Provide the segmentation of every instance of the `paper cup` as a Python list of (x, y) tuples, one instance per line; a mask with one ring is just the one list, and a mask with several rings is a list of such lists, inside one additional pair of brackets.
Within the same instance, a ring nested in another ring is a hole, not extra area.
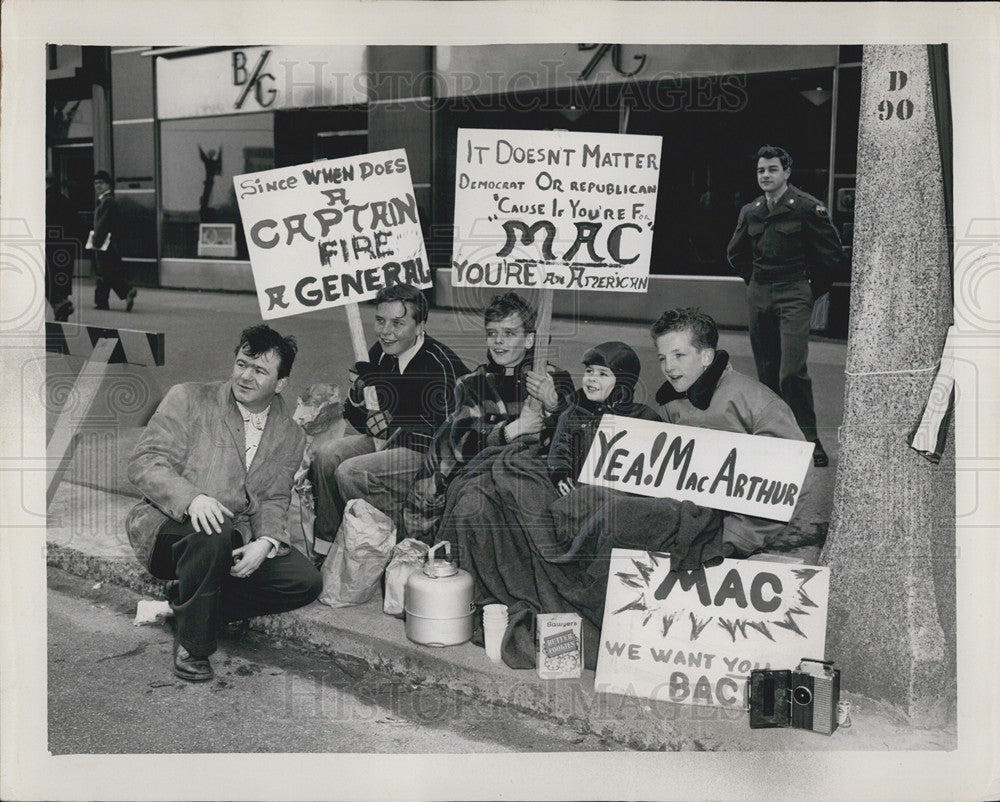
[(506, 628), (506, 621), (498, 621), (484, 620), (484, 631), (485, 647), (487, 655), (492, 661), (501, 661), (501, 648), (502, 642)]
[(484, 621), (489, 620), (501, 620), (506, 621), (508, 616), (508, 605), (495, 603), (486, 605), (483, 608), (483, 615)]

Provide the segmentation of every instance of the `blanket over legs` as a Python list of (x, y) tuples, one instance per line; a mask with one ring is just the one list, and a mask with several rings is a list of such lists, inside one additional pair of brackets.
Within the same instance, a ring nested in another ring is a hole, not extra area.
[[(438, 540), (450, 540), (462, 566), (474, 577), (474, 600), (477, 605), (499, 602), (509, 606), (508, 626), (502, 649), (503, 662), (514, 669), (535, 667), (534, 629), (536, 613), (578, 612), (582, 618), (586, 668), (595, 668), (612, 547), (667, 551), (676, 546), (685, 549), (699, 564), (722, 554), (722, 514), (687, 502), (637, 497), (611, 490), (584, 485), (562, 498), (552, 486), (544, 459), (537, 456), (538, 444), (527, 438), (506, 447), (485, 449), (450, 486)], [(472, 641), (482, 644), (482, 632), (478, 622)]]

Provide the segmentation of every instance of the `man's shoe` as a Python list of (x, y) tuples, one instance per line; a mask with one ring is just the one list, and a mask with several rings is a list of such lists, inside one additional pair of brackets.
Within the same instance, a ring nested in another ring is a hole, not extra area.
[(106, 304), (95, 304), (94, 309), (96, 310), (100, 310), (109, 311), (110, 309), (109, 305), (105, 303)]
[(137, 289), (133, 288), (128, 291), (126, 298), (126, 312), (131, 312), (134, 306), (135, 300), (137, 293)]
[(56, 321), (63, 322), (68, 321), (69, 317), (74, 312), (74, 306), (70, 300), (66, 299), (58, 303), (54, 309), (54, 318)]
[(818, 468), (827, 467), (829, 464), (829, 458), (820, 441), (816, 440), (814, 444), (813, 462), (814, 466)]
[(199, 657), (191, 655), (175, 638), (173, 649), (173, 660), (172, 665), (173, 673), (178, 677), (187, 681), (195, 682), (213, 680), (214, 672), (207, 657)]

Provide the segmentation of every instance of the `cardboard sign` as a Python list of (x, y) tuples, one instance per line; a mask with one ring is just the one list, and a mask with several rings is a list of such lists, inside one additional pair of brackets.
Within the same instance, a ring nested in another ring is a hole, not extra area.
[(786, 522), (791, 519), (812, 457), (813, 443), (641, 420), (604, 414), (578, 478), (578, 482), (616, 489), (647, 496), (691, 501), (702, 506)]
[(432, 284), (405, 150), (400, 149), (347, 158), (321, 161), (233, 177), (261, 311), (263, 319), (284, 317), (371, 299), (384, 287), (405, 282), (424, 289)]
[(459, 129), (458, 133), (455, 202), (455, 234), (452, 269), (453, 286), (527, 287), (645, 293), (648, 282), (662, 137), (551, 131)]
[(634, 695), (660, 701), (739, 708), (745, 705), (745, 689), (751, 668), (792, 669), (801, 658), (824, 659), (829, 587), (829, 568), (743, 560), (724, 560), (720, 565), (691, 572), (671, 572), (667, 554), (614, 548), (612, 554), (595, 680), (596, 691)]

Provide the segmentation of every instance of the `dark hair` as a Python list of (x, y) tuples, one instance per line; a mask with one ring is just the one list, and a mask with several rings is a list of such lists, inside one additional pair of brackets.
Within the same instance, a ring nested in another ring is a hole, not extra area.
[(278, 379), (285, 378), (290, 374), (298, 349), (296, 339), (292, 336), (283, 337), (277, 332), (264, 323), (251, 326), (243, 330), (238, 346), (234, 350), (234, 355), (238, 354), (245, 349), (249, 356), (255, 358), (275, 350), (279, 356)]
[(783, 170), (787, 170), (791, 168), (793, 161), (791, 156), (787, 151), (780, 147), (768, 145), (763, 145), (757, 152), (753, 159), (755, 163), (761, 158), (768, 159), (779, 158)]
[(516, 313), (520, 317), (526, 333), (534, 332), (536, 323), (536, 313), (532, 306), (523, 298), (514, 292), (508, 292), (501, 295), (494, 297), (484, 312), (484, 322), (488, 323), (502, 320)]
[(654, 341), (664, 334), (673, 331), (690, 330), (693, 345), (700, 350), (707, 348), (717, 349), (718, 343), (718, 330), (714, 320), (698, 308), (690, 307), (669, 310), (665, 312), (652, 324), (650, 332)]
[(381, 289), (375, 299), (376, 306), (385, 303), (398, 301), (403, 303), (413, 316), (416, 323), (420, 324), (426, 321), (428, 317), (428, 303), (422, 292), (417, 288), (408, 284), (398, 284)]
[(93, 181), (102, 181), (112, 186), (112, 179), (110, 175), (107, 171), (103, 170), (98, 170), (93, 177)]

